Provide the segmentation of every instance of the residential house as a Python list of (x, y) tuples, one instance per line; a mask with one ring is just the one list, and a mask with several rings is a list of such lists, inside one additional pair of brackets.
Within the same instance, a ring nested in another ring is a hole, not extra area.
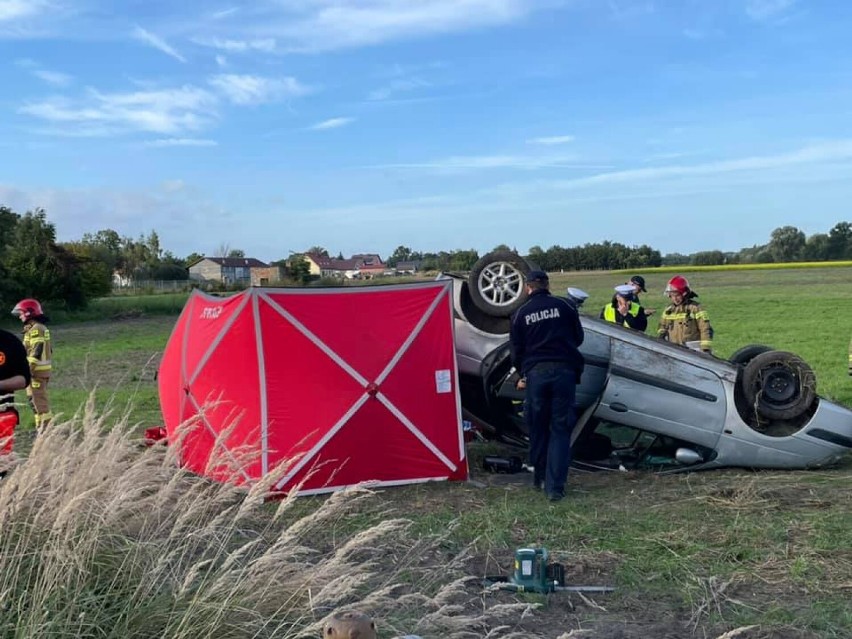
[(414, 275), (420, 271), (422, 267), (422, 260), (418, 260), (414, 261), (402, 261), (397, 263), (395, 269), (397, 274), (404, 275)]
[(250, 271), (251, 286), (265, 286), (284, 280), (286, 273), (283, 267), (276, 265), (271, 265), (267, 267), (252, 267)]
[(374, 277), (385, 275), (390, 269), (384, 264), (379, 255), (375, 254), (356, 254), (350, 258), (358, 263), (358, 267), (362, 277), (366, 279), (370, 279)]
[(188, 267), (190, 280), (209, 282), (219, 282), (229, 285), (255, 285), (269, 282), (280, 277), (272, 277), (275, 271), (271, 270), (276, 268), (254, 258), (222, 257), (203, 257)]
[(362, 276), (359, 267), (360, 263), (355, 259), (344, 260), (311, 253), (303, 255), (309, 264), (311, 275), (325, 277), (351, 279), (358, 279)]

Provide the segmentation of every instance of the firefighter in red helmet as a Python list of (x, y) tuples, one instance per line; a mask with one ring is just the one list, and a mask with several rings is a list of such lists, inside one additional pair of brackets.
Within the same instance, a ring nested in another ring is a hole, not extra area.
[(29, 298), (20, 301), (12, 310), (12, 314), (19, 318), (23, 324), (23, 341), (29, 364), (31, 376), (31, 381), (27, 389), (27, 394), (35, 415), (35, 427), (40, 429), (48, 425), (52, 417), (47, 391), (47, 387), (52, 370), (52, 352), (50, 332), (46, 325), (47, 319), (40, 304), (37, 300)]
[(664, 293), (669, 297), (671, 304), (664, 310), (660, 320), (658, 336), (673, 343), (686, 346), (709, 353), (712, 349), (712, 340), (713, 332), (707, 312), (703, 309), (697, 301), (697, 294), (690, 288), (689, 283), (685, 277), (677, 275), (670, 279)]

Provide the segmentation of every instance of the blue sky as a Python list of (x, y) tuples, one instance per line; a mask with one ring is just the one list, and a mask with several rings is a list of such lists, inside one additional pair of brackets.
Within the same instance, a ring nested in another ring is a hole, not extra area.
[(20, 210), (41, 205), (65, 241), (107, 227), (133, 237), (157, 229), (163, 245), (177, 254), (211, 253), (224, 244), (269, 261), (317, 244), (345, 254), (376, 251), (386, 257), (398, 244), (422, 251), (474, 248), (483, 253), (501, 242), (521, 249), (613, 240), (630, 245), (649, 244), (665, 253), (738, 248), (767, 241), (773, 228), (793, 224), (810, 235), (852, 218), (852, 3), (826, 0), (357, 0), (0, 0), (0, 143), (5, 159), (0, 177), (0, 202)]

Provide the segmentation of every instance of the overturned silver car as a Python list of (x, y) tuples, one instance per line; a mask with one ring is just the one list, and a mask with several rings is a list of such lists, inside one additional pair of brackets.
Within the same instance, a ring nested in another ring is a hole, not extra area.
[[(798, 356), (761, 345), (747, 345), (725, 360), (663, 341), (580, 313), (586, 337), (581, 349), (587, 363), (577, 390), (578, 422), (572, 436), (575, 467), (598, 470), (650, 469), (663, 472), (730, 467), (792, 469), (814, 467), (835, 463), (852, 449), (852, 411), (816, 395), (816, 380), (810, 367)], [(528, 442), (523, 415), (523, 392), (515, 389), (517, 375), (511, 368), (508, 334), (510, 315), (525, 302), (523, 279), (532, 267), (512, 251), (496, 251), (481, 258), (470, 273), (443, 273), (439, 277), (454, 280), (455, 335), (462, 399), (466, 417), (495, 439), (523, 446)]]

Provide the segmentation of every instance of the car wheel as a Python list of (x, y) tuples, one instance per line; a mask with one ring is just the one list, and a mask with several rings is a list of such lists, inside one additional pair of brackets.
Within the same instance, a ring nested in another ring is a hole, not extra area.
[(463, 315), (467, 322), (479, 330), (491, 334), (509, 334), (511, 321), (509, 317), (498, 317), (484, 312), (474, 305), (470, 289), (467, 282), (463, 282), (460, 294), (460, 304)]
[(765, 345), (756, 344), (752, 344), (741, 348), (736, 351), (730, 356), (728, 361), (734, 364), (740, 364), (744, 366), (748, 364), (756, 356), (769, 351), (774, 350), (770, 347)]
[(519, 255), (511, 251), (494, 251), (484, 256), (475, 263), (468, 279), (469, 288), (474, 305), (486, 314), (497, 317), (508, 317), (524, 303), (527, 297), (524, 287), (524, 278), (531, 270), (530, 265)]
[(742, 376), (743, 388), (746, 400), (764, 418), (778, 420), (789, 420), (797, 418), (809, 409), (816, 398), (816, 379), (811, 367), (799, 357), (789, 352), (777, 351), (768, 351), (755, 356), (747, 365)]

